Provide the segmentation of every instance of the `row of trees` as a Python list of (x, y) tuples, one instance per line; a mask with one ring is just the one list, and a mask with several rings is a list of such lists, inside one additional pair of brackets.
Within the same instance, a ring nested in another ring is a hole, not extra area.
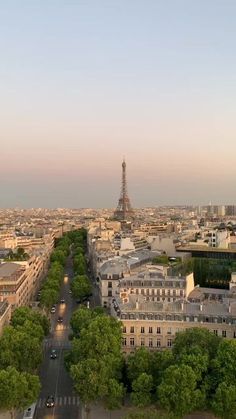
[(87, 246), (87, 237), (86, 230), (81, 229), (74, 234), (72, 247), (73, 253), (73, 266), (75, 275), (71, 284), (71, 289), (73, 297), (78, 301), (82, 301), (89, 297), (92, 293), (92, 288), (91, 283), (87, 275), (86, 276), (87, 270), (87, 264), (85, 255)]
[[(172, 352), (168, 350), (151, 352), (145, 348), (141, 348), (125, 359), (121, 353), (121, 332), (120, 323), (114, 319), (105, 315), (102, 308), (91, 310), (81, 306), (72, 316), (71, 325), (73, 332), (72, 351), (66, 356), (66, 363), (80, 397), (89, 412), (89, 405), (94, 402), (100, 401), (109, 409), (119, 408), (124, 400), (125, 393), (135, 407), (148, 409), (146, 413), (130, 413), (126, 419), (143, 419), (160, 417), (171, 418), (181, 418), (186, 414), (196, 410), (210, 410), (223, 419), (236, 418), (236, 340), (223, 339), (202, 328), (194, 328), (177, 334)], [(151, 406), (155, 406), (158, 410), (153, 409), (149, 410)]]
[[(40, 382), (37, 373), (38, 368), (42, 361), (42, 344), (44, 337), (48, 335), (50, 326), (48, 318), (44, 315), (35, 311), (28, 307), (20, 307), (13, 312), (10, 326), (5, 327), (2, 335), (0, 339), (0, 410), (9, 411), (14, 419), (16, 411), (22, 410), (34, 402), (38, 397), (40, 389)], [(82, 230), (79, 232), (69, 232), (57, 241), (55, 250), (51, 253), (50, 266), (46, 280), (41, 290), (40, 303), (47, 310), (58, 301), (61, 283), (63, 276), (65, 262), (70, 250), (70, 246), (74, 243), (76, 248), (79, 243), (84, 243), (84, 237), (86, 237), (86, 231)], [(24, 260), (29, 257), (20, 247), (17, 252), (9, 255), (11, 260)]]
[(113, 318), (106, 315), (101, 307), (92, 310), (81, 306), (73, 315), (71, 319), (71, 325), (74, 337), (72, 344), (72, 349), (66, 358), (66, 365), (69, 370), (74, 382), (75, 387), (86, 409), (88, 418), (90, 404), (97, 401), (102, 402), (109, 409), (119, 408), (124, 396), (124, 387), (122, 380), (123, 358), (121, 352), (121, 330), (120, 323)]
[(16, 410), (22, 410), (34, 402), (38, 397), (40, 389), (40, 382), (37, 374), (37, 370), (42, 360), (42, 343), (43, 339), (49, 332), (49, 322), (46, 316), (34, 311), (28, 307), (20, 307), (14, 311), (11, 321), (11, 325), (4, 328), (3, 333), (0, 339), (0, 409), (4, 411), (9, 411), (14, 419)]
[(63, 279), (64, 273), (64, 266), (68, 255), (70, 250), (71, 240), (67, 233), (61, 238), (57, 240), (55, 248), (51, 255), (50, 260), (50, 267), (47, 276), (46, 280), (42, 288), (40, 298), (40, 305), (48, 311), (52, 306), (52, 305), (57, 303), (59, 298), (60, 291), (60, 287)]
[(20, 247), (15, 251), (11, 250), (10, 250), (7, 257), (4, 259), (7, 261), (24, 261), (29, 259), (29, 254), (25, 252), (24, 248)]
[(236, 418), (236, 341), (217, 337), (206, 329), (194, 328), (177, 334), (173, 351), (150, 352), (143, 347), (127, 358), (126, 369), (127, 386), (131, 394), (131, 399), (134, 405), (142, 407), (155, 403), (171, 417), (181, 418), (186, 414), (198, 409), (210, 409), (219, 417), (225, 419)]
[(72, 282), (71, 285), (72, 294), (77, 300), (82, 302), (82, 301), (92, 295), (92, 287), (89, 279), (87, 275), (78, 275), (74, 277)]

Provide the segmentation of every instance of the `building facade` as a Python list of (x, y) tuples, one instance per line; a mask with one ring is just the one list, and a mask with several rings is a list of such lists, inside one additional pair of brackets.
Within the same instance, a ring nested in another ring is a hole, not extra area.
[[(151, 350), (158, 349), (171, 348), (173, 344), (176, 333), (194, 327), (200, 327), (205, 328), (217, 335), (226, 338), (236, 338), (236, 296), (235, 277), (232, 278), (233, 282), (230, 290), (207, 289), (198, 287), (192, 288), (193, 284), (191, 275), (189, 278), (181, 279), (177, 277), (175, 279), (165, 278), (159, 286), (152, 280), (143, 278), (143, 284), (134, 282), (130, 283), (124, 278), (121, 283), (120, 295), (112, 300), (111, 314), (122, 322), (123, 332), (123, 349), (124, 353), (133, 353), (137, 347), (146, 347)], [(179, 292), (171, 295), (171, 290)], [(139, 291), (144, 289), (144, 293)]]

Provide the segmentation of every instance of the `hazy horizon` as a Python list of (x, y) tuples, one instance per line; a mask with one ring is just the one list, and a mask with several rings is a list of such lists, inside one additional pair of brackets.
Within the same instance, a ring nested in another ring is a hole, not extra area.
[(128, 191), (133, 208), (167, 205), (206, 205), (211, 201), (213, 205), (224, 203), (236, 204), (236, 200), (232, 194), (236, 172), (235, 158), (236, 146), (235, 106), (236, 102), (236, 57), (234, 53), (236, 40), (236, 3), (232, 1), (206, 0), (191, 2), (186, 0), (110, 1), (106, 0), (69, 3), (62, 0), (33, 2), (26, 0), (19, 2), (11, 0), (0, 5), (0, 46), (1, 50), (0, 77), (0, 168), (1, 184), (0, 207), (49, 208), (116, 208), (120, 192), (122, 156), (126, 156)]

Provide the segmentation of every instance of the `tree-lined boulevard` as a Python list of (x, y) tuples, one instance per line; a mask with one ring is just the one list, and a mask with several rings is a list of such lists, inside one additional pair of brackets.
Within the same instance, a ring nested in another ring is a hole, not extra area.
[[(76, 232), (71, 232), (59, 239), (51, 256), (51, 262), (47, 277), (42, 286), (40, 293), (40, 310), (35, 310), (28, 307), (20, 307), (14, 311), (10, 326), (6, 327), (0, 339), (0, 409), (10, 411), (12, 418), (37, 399), (36, 419), (57, 418), (83, 419), (90, 417), (91, 410), (97, 403), (110, 413), (128, 403), (129, 407), (126, 419), (161, 419), (181, 418), (194, 411), (212, 411), (219, 417), (225, 419), (236, 419), (236, 387), (235, 383), (236, 371), (236, 340), (224, 339), (217, 336), (205, 329), (195, 328), (177, 334), (172, 350), (152, 351), (142, 347), (127, 357), (123, 357), (121, 322), (111, 317), (102, 307), (98, 307), (98, 291), (89, 278), (86, 260), (86, 231), (82, 229)], [(49, 395), (53, 397), (53, 406), (47, 408), (46, 401)]]

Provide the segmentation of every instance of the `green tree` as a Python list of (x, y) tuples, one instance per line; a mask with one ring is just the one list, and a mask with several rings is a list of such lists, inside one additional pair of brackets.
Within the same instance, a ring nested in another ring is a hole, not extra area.
[(100, 307), (93, 309), (88, 309), (87, 307), (81, 306), (80, 306), (78, 310), (74, 311), (71, 318), (70, 324), (74, 335), (78, 337), (80, 334), (82, 329), (86, 329), (89, 325), (92, 320), (99, 315), (105, 316), (104, 311), (101, 307)]
[(74, 270), (76, 274), (80, 275), (84, 275), (86, 272), (86, 262), (84, 256), (82, 254), (77, 254), (76, 257), (75, 255), (73, 260), (74, 266)]
[(177, 333), (175, 339), (173, 349), (173, 353), (177, 360), (178, 358), (184, 354), (192, 354), (195, 350), (198, 353), (202, 352), (203, 353), (208, 354), (210, 359), (212, 359), (217, 351), (221, 339), (206, 329), (202, 328), (196, 328), (190, 328), (185, 331)]
[(120, 383), (121, 373), (123, 365), (123, 359), (121, 353), (121, 326), (119, 322), (111, 317), (101, 315), (97, 315), (86, 327), (81, 329), (80, 338), (72, 340), (72, 349), (66, 366), (70, 365), (70, 371), (77, 391), (86, 407), (92, 402), (99, 400), (103, 401), (110, 409), (119, 403), (122, 387)]
[(131, 398), (132, 402), (135, 406), (144, 407), (150, 405), (152, 396), (151, 393), (153, 385), (153, 379), (151, 375), (144, 373), (142, 373), (132, 383), (132, 389)]
[(236, 341), (232, 339), (225, 339), (220, 342), (214, 363), (215, 369), (214, 373), (216, 374), (220, 381), (225, 381), (230, 384), (234, 383), (236, 375)]
[(115, 379), (114, 378), (110, 378), (109, 380), (108, 378), (107, 389), (107, 393), (104, 397), (104, 402), (107, 409), (110, 410), (118, 409), (121, 407), (122, 401), (124, 397), (125, 391), (123, 384), (119, 382)]
[(40, 304), (48, 310), (49, 310), (52, 305), (57, 303), (59, 296), (59, 291), (51, 288), (46, 288), (42, 290), (40, 298)]
[(105, 316), (97, 316), (90, 323), (87, 328), (81, 330), (80, 338), (78, 341), (78, 345), (77, 349), (79, 353), (78, 354), (79, 359), (94, 358), (94, 357), (99, 358), (106, 355), (115, 355), (115, 357), (118, 361), (119, 364), (122, 360), (121, 351), (121, 326), (119, 322), (115, 319), (111, 317)]
[(212, 409), (216, 416), (221, 418), (224, 419), (235, 419), (236, 417), (236, 387), (234, 384), (230, 384), (226, 382), (223, 382), (219, 384), (219, 385), (213, 398), (212, 405)]
[(127, 362), (127, 375), (130, 382), (134, 381), (135, 380), (143, 373), (151, 374), (152, 368), (152, 355), (148, 349), (143, 347), (138, 349), (137, 349), (134, 354), (129, 355)]
[(197, 390), (197, 383), (196, 376), (191, 367), (184, 365), (177, 366), (176, 364), (172, 366), (168, 367), (164, 374), (161, 384), (157, 387), (157, 392), (161, 407), (168, 411), (170, 413), (174, 413), (178, 417), (182, 418), (185, 414), (189, 413), (199, 406), (202, 401), (202, 396), (199, 390)]
[(81, 361), (75, 365), (71, 365), (71, 374), (74, 381), (75, 388), (85, 406), (85, 409), (87, 413), (87, 417), (89, 416), (90, 404), (97, 401), (104, 401), (109, 409), (115, 408), (115, 407), (120, 405), (120, 401), (123, 395), (123, 387), (113, 376), (113, 372), (108, 363), (106, 357), (103, 357), (98, 360), (90, 358)]
[(32, 309), (26, 306), (22, 306), (14, 310), (14, 311), (11, 318), (11, 323), (13, 327), (19, 326), (23, 326), (24, 324), (27, 320), (32, 322), (32, 323), (36, 325), (40, 325), (43, 329), (45, 337), (47, 334), (48, 336), (50, 324), (48, 318), (44, 315), (37, 311), (32, 310)]
[(202, 353), (202, 350), (196, 347), (195, 346), (192, 353), (185, 353), (181, 354), (178, 360), (178, 362), (184, 365), (189, 365), (193, 370), (196, 376), (197, 381), (200, 382), (202, 379), (204, 374), (208, 371), (209, 363), (209, 357), (207, 353)]
[(28, 260), (30, 256), (25, 252), (24, 248), (20, 247), (14, 252), (11, 249), (10, 251), (7, 258), (8, 260), (19, 261), (23, 261)]
[(23, 410), (34, 402), (38, 397), (40, 389), (40, 384), (39, 377), (24, 372), (22, 373), (18, 372), (14, 367), (9, 367), (5, 370), (0, 370), (0, 409), (6, 411), (11, 411), (11, 417), (14, 418), (16, 410)]
[(173, 356), (173, 352), (169, 350), (163, 350), (161, 351), (154, 351), (151, 355), (151, 373), (153, 377), (154, 382), (154, 386), (158, 386), (160, 383), (163, 377), (164, 372), (167, 368), (175, 363), (175, 360)]
[(77, 299), (83, 300), (82, 299), (88, 296), (92, 293), (92, 287), (90, 282), (87, 276), (85, 275), (79, 275), (75, 277), (74, 278), (71, 285), (72, 295)]
[(22, 372), (24, 371), (29, 372), (34, 372), (42, 361), (42, 353), (41, 342), (38, 337), (32, 335), (36, 332), (36, 328), (40, 328), (42, 326), (37, 326), (33, 329), (31, 334), (29, 334), (29, 329), (25, 330), (23, 326), (18, 326), (16, 329), (11, 326), (7, 326), (4, 330), (2, 335), (0, 339), (0, 368), (4, 369), (8, 367), (8, 366), (12, 366)]
[(56, 248), (52, 253), (50, 258), (51, 262), (58, 262), (63, 266), (65, 262), (66, 258), (66, 252), (58, 248)]

